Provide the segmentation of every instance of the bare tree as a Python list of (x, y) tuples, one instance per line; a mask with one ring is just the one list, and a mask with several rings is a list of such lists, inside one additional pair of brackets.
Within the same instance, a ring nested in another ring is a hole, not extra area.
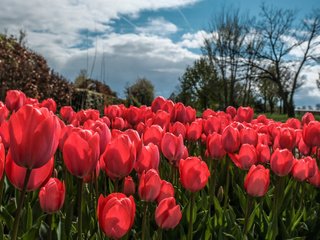
[[(261, 20), (256, 27), (263, 42), (263, 48), (256, 51), (259, 59), (255, 64), (256, 68), (268, 75), (270, 80), (277, 84), (278, 88), (279, 94), (283, 102), (283, 109), (290, 117), (294, 117), (294, 103), (293, 98), (296, 91), (299, 87), (303, 85), (303, 81), (300, 77), (303, 67), (311, 60), (316, 58), (314, 49), (320, 45), (319, 37), (320, 35), (320, 11), (315, 11), (310, 15), (305, 18), (299, 26), (295, 26), (296, 12), (291, 10), (278, 9), (262, 5), (261, 10)], [(274, 72), (269, 70), (274, 68)]]
[(248, 33), (248, 29), (247, 24), (249, 20), (245, 17), (240, 15), (238, 10), (234, 11), (229, 11), (227, 12), (223, 10), (219, 16), (212, 21), (210, 28), (211, 36), (204, 41), (204, 45), (202, 49), (204, 55), (208, 57), (211, 65), (216, 68), (219, 76), (223, 83), (224, 107), (231, 105), (236, 105), (235, 99), (235, 89), (236, 83), (244, 79), (243, 61), (242, 56), (245, 49), (245, 40)]

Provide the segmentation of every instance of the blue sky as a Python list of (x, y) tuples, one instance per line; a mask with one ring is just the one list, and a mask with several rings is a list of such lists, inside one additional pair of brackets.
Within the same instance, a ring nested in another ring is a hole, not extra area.
[[(226, 9), (239, 8), (240, 12), (255, 15), (259, 15), (259, 9), (263, 1), (255, 0), (128, 0), (68, 0), (45, 1), (39, 0), (22, 1), (18, 0), (2, 0), (0, 11), (0, 32), (7, 30), (9, 34), (16, 34), (21, 29), (25, 29), (27, 33), (27, 46), (41, 54), (47, 59), (50, 66), (65, 76), (72, 82), (82, 69), (87, 69), (91, 77), (104, 81), (121, 96), (123, 96), (124, 87), (140, 77), (145, 77), (151, 80), (155, 86), (156, 94), (168, 97), (178, 84), (178, 79), (183, 73), (186, 67), (199, 57), (201, 53), (200, 48), (204, 36), (206, 36), (210, 20), (224, 8)], [(314, 105), (320, 102), (320, 91), (315, 88), (315, 79), (320, 70), (319, 66), (307, 67), (304, 73), (307, 78), (306, 85), (296, 94), (296, 105)], [(270, 0), (265, 3), (284, 8), (290, 8), (298, 10), (298, 19), (302, 17), (313, 9), (320, 6), (320, 0)]]

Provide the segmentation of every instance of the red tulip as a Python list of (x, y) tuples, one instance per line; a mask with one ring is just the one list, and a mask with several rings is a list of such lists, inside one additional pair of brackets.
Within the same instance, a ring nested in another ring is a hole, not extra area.
[(60, 115), (63, 121), (65, 121), (67, 123), (71, 123), (73, 119), (74, 118), (76, 113), (71, 106), (65, 106), (61, 107), (60, 111)]
[(100, 120), (95, 120), (97, 121), (86, 121), (84, 124), (84, 128), (86, 129), (90, 129), (95, 132), (99, 134), (100, 140), (99, 147), (100, 145), (100, 154), (102, 154), (103, 153), (105, 149), (107, 144), (111, 141), (111, 133), (109, 128), (106, 123), (105, 123)]
[(57, 109), (57, 105), (55, 101), (53, 100), (55, 99), (49, 98), (44, 100), (43, 100), (40, 105), (40, 107), (44, 107), (48, 109), (48, 110), (53, 112), (54, 113), (55, 113)]
[(99, 135), (90, 130), (78, 129), (70, 133), (65, 142), (63, 146), (63, 154), (64, 162), (69, 172), (75, 176), (82, 178), (86, 176), (95, 170), (100, 155), (99, 142)]
[(143, 115), (143, 111), (142, 113), (141, 109), (131, 105), (127, 110), (126, 113), (126, 120), (133, 126), (137, 125), (140, 121), (142, 121), (144, 116)]
[(142, 137), (143, 139), (143, 143), (146, 145), (151, 142), (160, 147), (161, 142), (164, 130), (158, 125), (153, 125), (149, 127), (146, 127)]
[(111, 120), (112, 120), (117, 117), (122, 117), (123, 113), (123, 108), (122, 110), (121, 106), (117, 105), (109, 105), (109, 106), (104, 108), (104, 115), (106, 116)]
[(294, 118), (290, 118), (286, 120), (286, 124), (287, 124), (289, 128), (296, 129), (300, 129), (301, 127), (301, 123), (298, 119)]
[(251, 166), (256, 164), (257, 162), (257, 157), (256, 150), (254, 146), (249, 144), (244, 144), (240, 147), (239, 154), (229, 154), (229, 155), (236, 166), (242, 169), (246, 170), (250, 168)]
[(226, 109), (226, 113), (228, 114), (233, 118), (236, 116), (237, 112), (236, 108), (235, 108), (232, 106), (228, 106)]
[(286, 148), (290, 150), (292, 150), (295, 146), (295, 138), (296, 138), (294, 129), (290, 128), (286, 128), (282, 127), (283, 128), (280, 128), (275, 138), (274, 143), (274, 149), (278, 148), (282, 149)]
[(196, 141), (201, 137), (202, 131), (203, 130), (202, 123), (202, 119), (200, 119), (193, 122), (189, 125), (188, 125), (187, 129), (186, 138), (187, 140)]
[(183, 187), (192, 192), (196, 192), (204, 188), (207, 183), (208, 179), (210, 175), (207, 164), (199, 158), (197, 157), (189, 157), (184, 160), (182, 159), (181, 158), (179, 166), (180, 178), (180, 182), (182, 183)]
[(97, 213), (98, 222), (100, 227), (105, 234), (110, 238), (119, 239), (125, 235), (131, 228), (134, 222), (136, 207), (134, 200), (132, 196), (128, 197), (121, 193), (112, 193), (106, 197), (100, 196), (98, 200)]
[(182, 136), (180, 134), (178, 137), (172, 134), (173, 133), (166, 132), (168, 133), (165, 133), (162, 139), (161, 146), (161, 150), (163, 154), (168, 160), (171, 164), (175, 164), (179, 162), (179, 161), (182, 157), (184, 152), (184, 145)]
[(302, 116), (302, 125), (305, 126), (303, 125), (308, 125), (309, 122), (314, 121), (315, 121), (314, 115), (312, 113), (308, 112), (306, 113)]
[(229, 126), (225, 128), (222, 134), (222, 145), (224, 148), (226, 152), (231, 153), (235, 152), (239, 149), (240, 145), (240, 135), (238, 129), (233, 127), (229, 125)]
[(2, 144), (3, 143), (5, 148), (8, 149), (10, 144), (9, 126), (9, 122), (7, 121), (5, 121), (0, 124), (0, 136), (2, 140)]
[(125, 128), (126, 124), (123, 118), (119, 117), (115, 117), (113, 120), (112, 118), (111, 125), (113, 129), (123, 130)]
[(165, 104), (166, 100), (164, 97), (160, 96), (159, 96), (155, 98), (152, 103), (151, 106), (152, 111), (155, 113), (159, 110), (162, 109), (163, 105)]
[(258, 162), (261, 163), (269, 163), (270, 161), (270, 159), (271, 155), (270, 150), (268, 145), (262, 144), (259, 143), (256, 147), (257, 157)]
[(215, 159), (222, 159), (226, 154), (226, 153), (222, 145), (222, 139), (221, 135), (217, 133), (213, 133), (207, 137), (207, 147), (206, 154), (212, 158)]
[(148, 171), (146, 170), (153, 169), (158, 170), (159, 165), (160, 161), (160, 156), (158, 147), (152, 143), (147, 144), (149, 145), (144, 146), (144, 145), (140, 147), (137, 156), (137, 160), (135, 164), (135, 169), (138, 173), (142, 173), (144, 171)]
[(0, 125), (6, 120), (9, 114), (9, 110), (7, 108), (4, 104), (4, 103), (0, 101)]
[(155, 201), (159, 195), (160, 194), (161, 180), (159, 176), (157, 171), (153, 169), (151, 169), (146, 172), (143, 172), (140, 178), (138, 190), (139, 195), (142, 200), (150, 202)]
[(307, 146), (304, 141), (303, 138), (301, 138), (298, 144), (298, 148), (300, 153), (305, 156), (309, 155), (310, 151), (311, 151), (311, 147)]
[(248, 107), (242, 107), (240, 106), (237, 110), (237, 115), (236, 117), (237, 121), (242, 122), (246, 122), (250, 123), (253, 118), (254, 112), (252, 108)]
[(252, 165), (248, 173), (245, 178), (244, 183), (244, 187), (246, 191), (250, 196), (257, 197), (261, 197), (265, 195), (268, 190), (269, 185), (270, 181), (270, 174), (269, 169), (265, 169), (265, 167), (261, 165)]
[(136, 130), (132, 129), (127, 129), (124, 133), (129, 137), (133, 144), (137, 152), (138, 152), (139, 148), (140, 149), (142, 142), (139, 134)]
[(17, 111), (25, 104), (26, 100), (26, 95), (22, 92), (18, 90), (8, 90), (6, 94), (5, 103), (6, 107), (10, 110), (8, 111)]
[(181, 214), (180, 206), (176, 204), (175, 198), (171, 197), (162, 200), (157, 207), (155, 211), (155, 220), (158, 226), (163, 229), (172, 229), (176, 227), (179, 223), (182, 217), (182, 212)]
[(288, 149), (284, 149), (280, 150), (281, 149), (276, 149), (273, 153), (270, 160), (270, 166), (272, 170), (276, 175), (281, 176), (285, 176), (289, 174), (293, 166), (294, 161), (293, 158), (293, 154)]
[(58, 146), (61, 129), (58, 119), (52, 112), (45, 108), (37, 108), (30, 105), (25, 105), (16, 112), (11, 115), (9, 122), (10, 148), (11, 149), (12, 159), (20, 166), (31, 169), (32, 168), (38, 168), (46, 164), (53, 156)]
[(127, 196), (134, 195), (135, 191), (135, 183), (131, 176), (127, 176), (124, 178), (123, 187), (123, 193)]
[(316, 174), (317, 166), (316, 160), (313, 158), (311, 158), (310, 156), (305, 158), (297, 160), (295, 158), (294, 163), (292, 170), (292, 174), (294, 178), (300, 181), (303, 181), (312, 177)]
[(179, 122), (176, 122), (171, 125), (170, 126), (169, 132), (175, 135), (176, 136), (177, 136), (181, 135), (184, 140), (186, 133), (186, 127), (183, 123)]
[[(52, 157), (46, 164), (39, 168), (33, 169), (32, 169), (26, 190), (29, 191), (33, 191), (37, 189), (49, 179), (52, 173), (54, 165), (54, 160)], [(5, 168), (6, 175), (8, 179), (17, 189), (22, 190), (24, 182), (27, 169), (23, 167), (18, 166), (12, 159), (11, 151), (10, 149), (6, 157)]]
[(308, 180), (310, 183), (310, 184), (314, 185), (314, 186), (319, 188), (320, 186), (320, 172), (318, 168), (317, 167), (315, 175), (308, 179)]
[(209, 116), (208, 118), (203, 121), (203, 130), (206, 135), (208, 135), (214, 133), (214, 132), (221, 133), (221, 122), (219, 117), (215, 116)]
[(62, 208), (64, 202), (65, 196), (65, 184), (58, 179), (56, 178), (50, 178), (46, 184), (42, 187), (41, 188), (39, 192), (39, 200), (41, 208), (44, 212), (51, 213), (52, 213), (56, 212)]
[(161, 180), (161, 185), (160, 192), (156, 200), (157, 200), (158, 205), (161, 201), (162, 200), (169, 197), (174, 197), (174, 188), (172, 184), (171, 183), (164, 180)]
[(161, 110), (160, 110), (156, 112), (156, 113), (151, 120), (152, 120), (152, 124), (157, 125), (158, 125), (163, 129), (168, 129), (168, 128), (170, 121), (170, 114), (168, 112)]
[(1, 141), (1, 137), (0, 140), (0, 180), (2, 179), (4, 170), (5, 162), (5, 150), (4, 146)]
[(244, 143), (250, 144), (254, 146), (256, 146), (258, 142), (258, 135), (255, 129), (247, 127), (246, 127), (240, 130), (240, 140), (241, 144), (246, 144)]
[(309, 147), (320, 146), (320, 122), (318, 121), (310, 121), (309, 124), (304, 126), (303, 131), (303, 139), (304, 141)]
[[(179, 102), (175, 104), (171, 112), (171, 122), (175, 122), (178, 121), (184, 124), (188, 122), (189, 118), (193, 118), (192, 115), (191, 117), (187, 115), (191, 115), (193, 114), (193, 113), (191, 109), (189, 107), (188, 111), (189, 111), (187, 114), (187, 110), (184, 104), (180, 102)], [(195, 111), (194, 113), (194, 118), (195, 120)]]
[(104, 160), (106, 173), (113, 180), (117, 179), (121, 179), (126, 176), (130, 174), (134, 167), (136, 159), (136, 150), (134, 144), (126, 134), (121, 134), (112, 140), (107, 146), (105, 151), (102, 155), (101, 158)]

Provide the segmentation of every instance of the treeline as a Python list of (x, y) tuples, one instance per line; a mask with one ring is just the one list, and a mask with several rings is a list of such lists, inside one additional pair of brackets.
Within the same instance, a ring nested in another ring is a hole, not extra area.
[(202, 47), (202, 57), (187, 68), (180, 80), (179, 89), (172, 96), (173, 100), (181, 101), (198, 109), (203, 109), (210, 107), (223, 110), (228, 106), (252, 106), (261, 111), (275, 111), (277, 104), (281, 101), (281, 112), (294, 117), (294, 95), (297, 89), (305, 83), (301, 73), (304, 67), (309, 64), (319, 64), (320, 54), (316, 49), (320, 47), (320, 10), (316, 9), (298, 22), (297, 11), (276, 8), (262, 5), (259, 17), (255, 18), (247, 15), (241, 15), (238, 10), (228, 11), (223, 11), (210, 22), (209, 36), (205, 37)]

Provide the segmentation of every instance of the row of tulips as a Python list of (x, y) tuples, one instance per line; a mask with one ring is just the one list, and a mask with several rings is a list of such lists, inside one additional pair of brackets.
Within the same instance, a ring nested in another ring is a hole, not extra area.
[(52, 239), (102, 239), (106, 238), (117, 239), (229, 239), (269, 239), (303, 237), (316, 239), (319, 231), (317, 225), (320, 221), (317, 216), (320, 210), (318, 188), (320, 184), (319, 164), (320, 154), (320, 123), (308, 112), (301, 120), (293, 118), (281, 123), (260, 115), (254, 119), (254, 111), (249, 107), (228, 107), (225, 112), (207, 109), (197, 118), (195, 109), (158, 97), (148, 106), (137, 107), (120, 105), (106, 106), (102, 116), (97, 110), (89, 109), (76, 112), (69, 106), (62, 107), (58, 114), (55, 100), (49, 99), (39, 102), (16, 90), (9, 90), (4, 102), (0, 102), (0, 222), (0, 238), (5, 239), (33, 239), (37, 238)]

